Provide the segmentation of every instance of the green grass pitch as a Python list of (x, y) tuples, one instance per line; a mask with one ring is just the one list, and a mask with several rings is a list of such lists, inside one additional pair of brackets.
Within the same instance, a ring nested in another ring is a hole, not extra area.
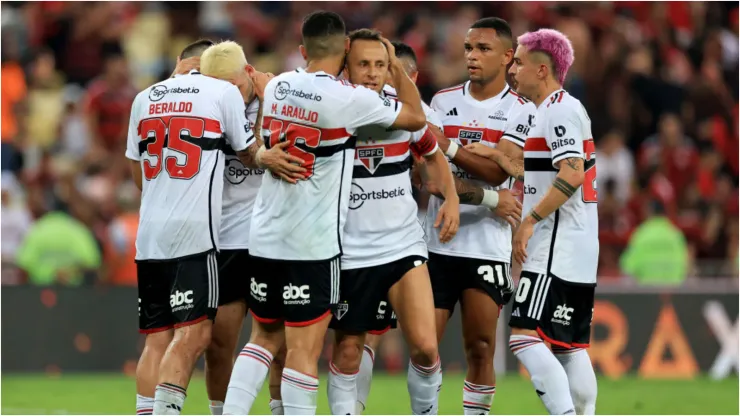
[[(135, 384), (132, 378), (118, 374), (66, 374), (59, 376), (2, 374), (1, 410), (3, 414), (135, 414)], [(648, 380), (625, 378), (619, 380), (599, 379), (597, 414), (739, 414), (738, 377), (733, 377), (722, 381), (714, 381), (704, 378), (687, 381), (677, 380)], [(547, 414), (528, 381), (516, 375), (498, 378), (496, 394), (492, 414)], [(392, 376), (375, 374), (366, 414), (410, 414), (405, 375)], [(461, 395), (463, 375), (448, 373), (445, 377), (440, 399), (440, 414), (462, 414)], [(203, 377), (196, 377), (191, 383), (183, 414), (208, 414), (208, 406)], [(254, 408), (254, 414), (270, 414), (266, 384)], [(321, 380), (318, 414), (328, 414), (326, 394), (326, 377)]]

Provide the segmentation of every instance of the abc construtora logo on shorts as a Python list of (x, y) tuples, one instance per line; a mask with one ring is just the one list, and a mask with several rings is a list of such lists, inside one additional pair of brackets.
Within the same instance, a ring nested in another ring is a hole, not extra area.
[(289, 83), (285, 81), (280, 81), (277, 85), (274, 92), (274, 97), (278, 100), (284, 100), (289, 95), (295, 97), (318, 102), (322, 101), (322, 97), (320, 95), (312, 93), (305, 93), (304, 91), (297, 89), (292, 89)]

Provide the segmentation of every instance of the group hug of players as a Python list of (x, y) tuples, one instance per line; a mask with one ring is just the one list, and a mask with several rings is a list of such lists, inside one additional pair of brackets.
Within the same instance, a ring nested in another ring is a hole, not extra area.
[[(409, 348), (408, 390), (413, 414), (437, 414), (442, 380), (438, 343), (459, 301), (468, 370), (461, 394), (464, 414), (489, 414), (495, 393), (494, 356), (496, 327), (501, 309), (513, 297), (509, 346), (530, 374), (536, 394), (551, 414), (594, 414), (597, 387), (588, 352), (598, 256), (595, 155), (589, 119), (581, 103), (561, 88), (574, 56), (570, 41), (560, 33), (546, 28), (519, 36), (516, 47), (509, 24), (498, 18), (483, 18), (470, 27), (464, 45), (469, 81), (437, 92), (428, 108), (416, 89), (417, 61), (412, 49), (366, 28), (347, 34), (343, 19), (334, 13), (320, 11), (303, 19), (301, 50), (306, 66), (277, 76), (256, 71), (236, 42), (197, 41), (182, 51), (174, 77), (143, 90), (133, 102), (126, 152), (136, 183), (143, 190), (137, 244), (140, 331), (148, 335), (137, 369), (137, 414), (180, 414), (195, 363), (205, 353), (207, 390), (212, 414), (248, 414), (268, 377), (272, 414), (315, 414), (319, 387), (317, 366), (328, 327), (335, 330), (327, 393), (332, 414), (362, 414), (369, 394), (375, 350), (383, 333), (398, 323)], [(233, 361), (243, 320), (249, 309), (253, 318), (250, 339)], [(417, 209), (414, 187), (430, 194), (427, 209)], [(516, 291), (511, 276), (512, 260), (523, 266)], [(523, 182), (523, 206), (511, 190), (515, 181)], [(516, 88), (506, 84), (507, 66)]]

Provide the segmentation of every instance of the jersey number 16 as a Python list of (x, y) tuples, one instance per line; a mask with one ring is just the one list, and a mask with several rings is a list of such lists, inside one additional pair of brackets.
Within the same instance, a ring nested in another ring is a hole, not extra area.
[[(304, 173), (305, 179), (311, 178), (314, 173), (315, 155), (296, 146), (299, 143), (308, 148), (318, 148), (321, 138), (321, 130), (308, 126), (293, 122), (288, 122), (277, 119), (271, 119), (268, 124), (266, 119), (262, 129), (269, 129), (269, 146), (272, 147), (283, 141), (288, 141), (290, 144), (287, 150), (288, 153), (304, 160), (303, 166), (307, 171)], [(279, 177), (273, 174), (274, 178), (278, 179)]]

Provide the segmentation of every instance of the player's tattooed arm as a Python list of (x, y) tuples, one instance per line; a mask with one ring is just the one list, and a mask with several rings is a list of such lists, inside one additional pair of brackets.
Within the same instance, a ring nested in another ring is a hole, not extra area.
[(442, 151), (449, 156), (451, 152), (450, 147), (455, 148), (454, 155), (452, 159), (455, 164), (469, 173), (493, 186), (497, 186), (503, 183), (510, 176), (495, 161), (474, 154), (450, 140), (440, 129), (433, 125), (429, 125), (429, 129), (432, 133), (437, 141)]
[(545, 195), (529, 214), (525, 220), (534, 223), (538, 222), (545, 218), (557, 210), (572, 197), (576, 196), (578, 189), (582, 184), (584, 180), (584, 162), (582, 158), (576, 157), (561, 160), (557, 163), (559, 171), (551, 186), (547, 191)]

